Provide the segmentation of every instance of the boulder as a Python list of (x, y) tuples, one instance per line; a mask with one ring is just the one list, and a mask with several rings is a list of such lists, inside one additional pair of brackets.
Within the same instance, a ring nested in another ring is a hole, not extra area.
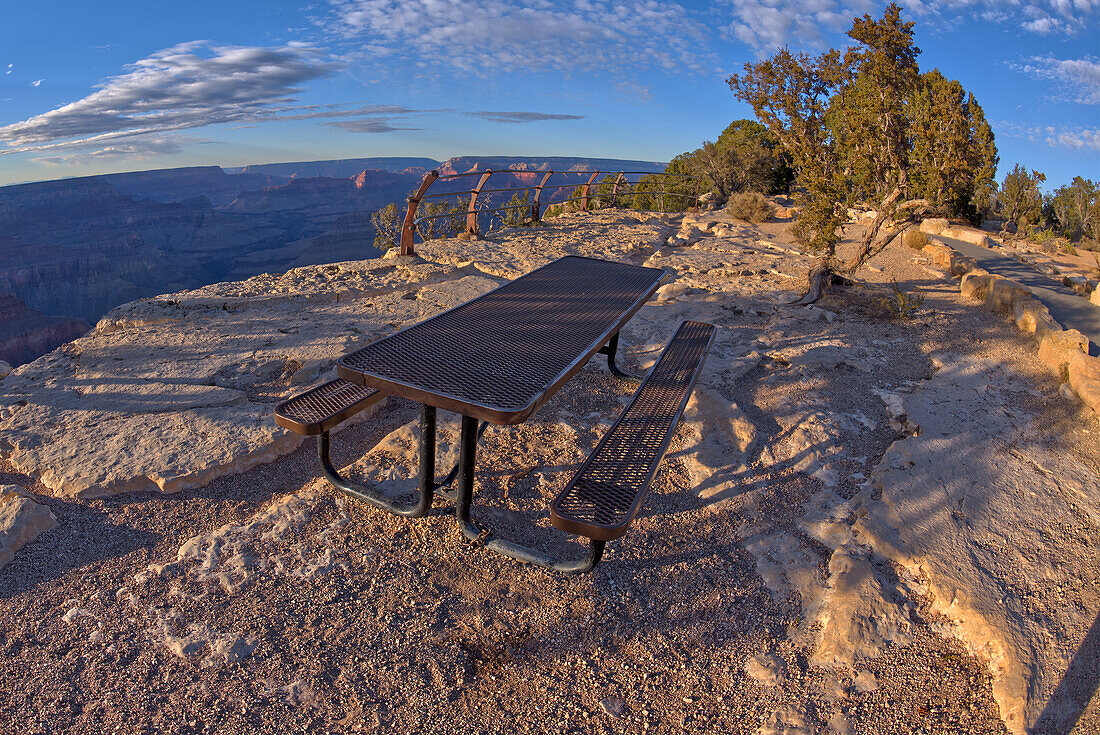
[(1049, 331), (1042, 338), (1039, 349), (1039, 358), (1041, 362), (1062, 378), (1066, 378), (1069, 364), (1078, 354), (1088, 354), (1089, 341), (1080, 331), (1073, 329), (1060, 331)]
[(976, 268), (965, 275), (962, 280), (960, 290), (963, 297), (985, 302), (989, 296), (993, 282), (1001, 277), (987, 272), (980, 268)]
[(1017, 282), (1009, 279), (997, 278), (991, 284), (986, 300), (986, 307), (995, 313), (1014, 313), (1015, 304), (1031, 298), (1032, 292)]
[(975, 230), (971, 228), (957, 227), (949, 227), (942, 230), (939, 234), (973, 244), (988, 248), (993, 247), (993, 242), (986, 234), (979, 230)]
[(1022, 332), (1035, 337), (1040, 342), (1047, 331), (1061, 331), (1061, 325), (1053, 319), (1047, 307), (1041, 302), (1033, 298), (1026, 298), (1016, 302), (1014, 308), (1015, 323)]
[(0, 485), (0, 569), (13, 559), (15, 553), (26, 544), (57, 525), (57, 521), (49, 508), (36, 502), (26, 495), (24, 489), (17, 485)]
[(922, 221), (920, 228), (921, 231), (927, 234), (938, 235), (942, 233), (948, 226), (948, 221), (943, 218), (929, 218)]
[(1095, 305), (1100, 306), (1100, 287), (1096, 287), (1093, 291), (1090, 298), (1090, 302)]
[(13, 369), (11, 365), (4, 361), (0, 360), (0, 380), (10, 375)]
[(1096, 412), (1100, 413), (1100, 358), (1080, 353), (1073, 355), (1067, 366), (1069, 384), (1080, 399)]

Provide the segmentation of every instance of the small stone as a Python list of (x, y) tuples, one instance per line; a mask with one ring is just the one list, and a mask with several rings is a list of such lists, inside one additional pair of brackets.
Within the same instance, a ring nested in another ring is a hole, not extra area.
[(601, 700), (599, 705), (606, 715), (616, 718), (620, 718), (624, 710), (624, 704), (622, 700), (618, 698), (613, 698), (609, 697)]
[(861, 693), (867, 693), (877, 691), (878, 687), (878, 683), (876, 678), (873, 673), (868, 670), (862, 670), (856, 675), (853, 685), (856, 690)]

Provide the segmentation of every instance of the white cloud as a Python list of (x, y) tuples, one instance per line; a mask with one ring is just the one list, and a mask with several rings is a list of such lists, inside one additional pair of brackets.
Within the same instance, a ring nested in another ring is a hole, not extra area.
[(1023, 63), (1009, 65), (1015, 70), (1040, 78), (1062, 82), (1072, 94), (1075, 101), (1089, 105), (1100, 105), (1100, 58), (1086, 56), (1079, 59), (1058, 59), (1051, 56), (1033, 56)]
[(36, 88), (40, 86), (44, 81), (44, 79), (38, 79), (31, 82), (30, 82), (29, 86)]
[(1027, 126), (1005, 121), (996, 123), (995, 129), (1013, 137), (1025, 139), (1031, 142), (1045, 142), (1052, 147), (1070, 148), (1077, 150), (1086, 150), (1100, 151), (1100, 128), (1092, 128), (1077, 126)]
[(624, 0), (614, 3), (598, 0), (566, 0), (556, 3), (545, 0), (330, 0), (330, 13), (316, 21), (329, 33), (357, 46), (363, 59), (404, 54), (416, 63), (439, 64), (476, 74), (495, 74), (515, 71), (566, 74), (572, 72), (600, 72), (612, 77), (632, 75), (652, 69), (671, 71), (712, 69), (717, 62), (706, 46), (707, 29), (679, 4), (654, 0)]
[[(878, 17), (887, 3), (880, 0), (719, 0), (719, 7), (732, 15), (732, 20), (724, 29), (725, 33), (764, 53), (786, 44), (797, 47), (825, 45), (824, 34), (845, 33), (855, 17), (868, 13)], [(904, 17), (910, 20), (937, 20), (948, 25), (977, 19), (992, 24), (1015, 25), (1025, 31), (1045, 35), (1059, 33), (1073, 35), (1078, 33), (1100, 13), (1100, 0), (928, 0), (910, 0), (904, 3)]]
[(314, 49), (294, 43), (281, 47), (226, 47), (199, 41), (174, 46), (127, 66), (125, 73), (105, 81), (93, 93), (77, 101), (17, 123), (0, 127), (0, 144), (7, 145), (0, 154), (104, 143), (117, 138), (164, 133), (222, 123), (247, 123), (276, 118), (280, 113), (298, 110), (292, 104), (300, 90), (299, 85), (330, 73), (336, 67)]
[(5, 75), (9, 75), (12, 74), (13, 70), (13, 63), (9, 63), (5, 72)]
[(99, 147), (94, 147), (64, 155), (36, 157), (32, 161), (53, 167), (62, 166), (83, 165), (93, 161), (102, 161), (126, 159), (138, 160), (167, 155), (173, 155), (182, 152), (183, 148), (180, 141), (174, 138), (145, 138), (138, 140)]

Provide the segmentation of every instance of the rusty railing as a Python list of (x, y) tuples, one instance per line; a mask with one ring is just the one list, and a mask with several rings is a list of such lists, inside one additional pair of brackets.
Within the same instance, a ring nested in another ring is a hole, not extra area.
[[(568, 171), (538, 171), (505, 169), (497, 171), (490, 170), (441, 175), (435, 169), (427, 173), (417, 190), (408, 199), (408, 206), (402, 225), (400, 244), (400, 255), (415, 255), (414, 240), (418, 225), (424, 221), (442, 218), (456, 218), (462, 216), (460, 212), (450, 212), (417, 217), (418, 206), (425, 199), (469, 196), (468, 205), (465, 211), (465, 232), (473, 236), (479, 236), (478, 215), (529, 208), (530, 223), (540, 223), (544, 207), (580, 201), (580, 211), (588, 211), (593, 185), (598, 176), (616, 174), (612, 183), (611, 206), (618, 206), (619, 197), (633, 196), (637, 194), (658, 195), (664, 196), (694, 199), (698, 209), (701, 181), (698, 176), (650, 172)], [(630, 181), (629, 176), (650, 177), (661, 177), (665, 179), (686, 179), (695, 183), (695, 194), (674, 191), (636, 188), (644, 179)], [(556, 174), (567, 176), (581, 176), (588, 174), (588, 180), (557, 184), (551, 190), (584, 188), (581, 194), (543, 203), (542, 194), (550, 178)], [(544, 174), (537, 185), (491, 189), (484, 188), (494, 173), (503, 174)], [(533, 202), (497, 207), (478, 207), (479, 198), (483, 195), (522, 192), (530, 192), (535, 191)], [(429, 188), (437, 181), (445, 181), (475, 176), (479, 177), (471, 188), (442, 193), (428, 194)]]

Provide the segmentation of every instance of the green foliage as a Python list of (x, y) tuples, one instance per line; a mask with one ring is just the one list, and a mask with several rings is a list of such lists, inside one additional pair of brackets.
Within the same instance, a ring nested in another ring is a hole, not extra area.
[(760, 192), (742, 192), (733, 195), (726, 211), (735, 218), (755, 223), (765, 222), (775, 214), (775, 207), (770, 204)]
[(996, 185), (994, 177), (999, 159), (992, 131), (981, 108), (972, 95), (967, 93), (958, 81), (946, 79), (937, 69), (922, 75), (908, 102), (912, 145), (910, 173), (916, 193), (929, 200), (931, 212), (944, 217), (964, 217), (977, 224), (989, 210)]
[(885, 318), (896, 319), (909, 319), (916, 315), (924, 303), (924, 297), (918, 293), (905, 291), (894, 278), (889, 294), (872, 298), (872, 304)]
[[(727, 79), (734, 96), (752, 106), (755, 114), (788, 154), (796, 175), (796, 203), (802, 208), (794, 232), (806, 248), (821, 253), (827, 268), (851, 273), (919, 215), (930, 210), (974, 216), (988, 204), (997, 158), (992, 132), (973, 96), (935, 71), (921, 76), (916, 60), (920, 50), (913, 45), (913, 23), (901, 20), (901, 7), (892, 2), (879, 19), (856, 18), (848, 34), (857, 44), (843, 53), (836, 49), (814, 56), (782, 49), (769, 59), (745, 66), (743, 73)], [(842, 264), (835, 253), (849, 206), (869, 204), (879, 213), (853, 257)], [(940, 163), (950, 161), (948, 174), (937, 174)]]
[(738, 120), (731, 123), (714, 142), (705, 140), (700, 148), (677, 156), (666, 169), (666, 173), (685, 173), (702, 178), (702, 191), (713, 190), (724, 200), (736, 193), (746, 191), (761, 191), (773, 194), (788, 191), (793, 177), (788, 155), (784, 152), (777, 139), (763, 125), (751, 120)]
[(460, 199), (452, 199), (440, 198), (438, 199), (429, 199), (422, 201), (418, 210), (418, 217), (433, 217), (423, 221), (418, 225), (418, 229), (423, 239), (428, 240), (452, 237), (466, 231), (465, 220), (467, 207)]
[(1021, 235), (1028, 225), (1038, 223), (1042, 212), (1043, 198), (1037, 186), (1046, 179), (1045, 175), (1035, 170), (1029, 171), (1017, 163), (1011, 172), (1007, 173), (1001, 185), (997, 200), (998, 211), (1007, 223), (1016, 223)]
[(505, 226), (528, 226), (532, 224), (531, 215), (531, 205), (530, 190), (524, 190), (522, 198), (519, 192), (515, 192), (512, 197), (504, 206), (509, 207), (503, 214), (503, 222)]
[(922, 250), (929, 242), (927, 235), (923, 232), (917, 229), (910, 229), (905, 231), (902, 237), (903, 244), (911, 249)]
[[(634, 188), (631, 207), (639, 210), (669, 212), (683, 211), (694, 205), (694, 182), (686, 183), (657, 175), (646, 175), (641, 178)], [(669, 173), (677, 172), (682, 164), (675, 159), (665, 170)], [(664, 192), (683, 193), (689, 196), (677, 196)]]
[(383, 252), (391, 248), (399, 246), (402, 224), (396, 203), (391, 203), (374, 212), (370, 216), (370, 222), (375, 230), (374, 246)]
[(1074, 178), (1070, 185), (1059, 187), (1051, 195), (1044, 197), (1043, 218), (1049, 226), (1055, 227), (1062, 235), (1072, 240), (1088, 238), (1094, 241), (1100, 239), (1098, 228), (1100, 221), (1100, 189), (1096, 182), (1079, 176)]

